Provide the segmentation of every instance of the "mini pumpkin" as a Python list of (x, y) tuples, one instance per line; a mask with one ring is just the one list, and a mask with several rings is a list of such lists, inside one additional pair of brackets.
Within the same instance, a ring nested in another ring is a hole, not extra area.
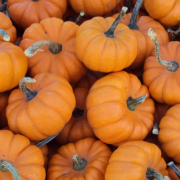
[(40, 149), (34, 145), (31, 145), (29, 139), (23, 136), (18, 134), (14, 135), (11, 131), (7, 130), (0, 130), (0, 144), (4, 145), (0, 147), (0, 177), (1, 179), (12, 180), (12, 179), (19, 180), (25, 180), (29, 179), (34, 180), (45, 180), (45, 170), (43, 166), (44, 165), (44, 161), (42, 153)]
[(154, 119), (153, 114), (155, 109), (153, 100), (149, 97), (149, 93), (147, 87), (141, 84), (139, 80), (135, 75), (126, 73), (125, 71), (120, 71), (122, 72), (112, 73), (107, 75), (101, 78), (94, 83), (89, 92), (86, 102), (87, 112), (87, 116), (90, 126), (92, 127), (95, 134), (100, 140), (108, 144), (112, 144), (116, 146), (127, 141), (141, 140), (145, 138), (152, 128)]
[(109, 159), (111, 155), (111, 152), (108, 146), (103, 143), (99, 140), (96, 140), (92, 138), (85, 138), (87, 139), (82, 139), (78, 141), (75, 143), (70, 143), (66, 145), (61, 146), (56, 154), (52, 156), (51, 160), (50, 160), (48, 169), (47, 174), (47, 180), (66, 179), (68, 180), (73, 179), (100, 180), (104, 180), (104, 175), (106, 171), (106, 168), (109, 162)]
[(25, 29), (34, 23), (37, 23), (46, 18), (54, 17), (61, 18), (63, 18), (62, 17), (66, 10), (67, 4), (67, 0), (60, 0), (62, 1), (56, 0), (48, 0), (44, 1), (40, 0), (8, 0), (7, 5), (8, 5), (8, 9), (10, 16), (12, 19), (16, 24), (24, 29)]
[(77, 57), (75, 51), (75, 47), (76, 33), (79, 26), (74, 23), (69, 21), (64, 23), (63, 20), (56, 18), (48, 18), (43, 20), (40, 23), (36, 23), (27, 28), (23, 35), (23, 38), (19, 46), (25, 51), (25, 53), (28, 57), (28, 73), (30, 77), (34, 77), (37, 73), (49, 72), (54, 74), (58, 74), (66, 78), (69, 82), (74, 83), (78, 82), (86, 73), (86, 68), (83, 64)]
[(20, 84), (19, 82), (20, 89), (16, 89), (11, 92), (8, 102), (8, 105), (6, 110), (6, 114), (8, 122), (9, 127), (13, 132), (22, 134), (30, 139), (35, 141), (44, 139), (50, 136), (52, 136), (58, 133), (70, 119), (72, 112), (75, 107), (75, 98), (72, 89), (70, 85), (64, 78), (59, 75), (52, 74), (48, 73), (42, 73), (35, 76), (34, 79), (26, 77), (21, 79)]

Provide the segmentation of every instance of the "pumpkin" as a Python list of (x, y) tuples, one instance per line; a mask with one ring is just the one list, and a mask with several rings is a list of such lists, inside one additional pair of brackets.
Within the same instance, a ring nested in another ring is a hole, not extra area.
[[(135, 69), (140, 67), (144, 64), (144, 60), (148, 57), (150, 56), (154, 49), (154, 45), (152, 40), (151, 39), (148, 35), (147, 31), (148, 31), (150, 27), (152, 30), (156, 32), (158, 41), (160, 45), (163, 45), (168, 43), (169, 41), (168, 34), (165, 29), (161, 24), (150, 17), (148, 16), (138, 16), (139, 11), (141, 3), (144, 1), (142, 0), (138, 0), (134, 8), (132, 13), (130, 13), (126, 14), (122, 20), (119, 22), (126, 25), (132, 30), (135, 35), (137, 39), (138, 44), (137, 55), (135, 59), (131, 65), (128, 69)], [(116, 18), (118, 14), (116, 14), (112, 16), (112, 17)]]
[[(48, 18), (43, 20), (39, 23), (35, 23), (25, 30), (23, 35), (23, 39), (20, 44), (20, 47), (25, 50), (25, 54), (29, 57), (28, 60), (28, 75), (33, 78), (36, 74), (44, 72), (48, 72), (61, 75), (69, 81), (69, 82), (74, 83), (78, 82), (86, 73), (86, 69), (82, 62), (77, 58), (75, 51), (75, 45), (76, 33), (79, 26), (72, 22), (63, 22), (63, 20), (56, 18)], [(45, 46), (47, 47), (40, 47)], [(44, 52), (37, 52), (42, 51)]]
[[(93, 73), (87, 73), (86, 76), (81, 79), (76, 85), (74, 89), (74, 93), (76, 100), (76, 108), (73, 112), (72, 116), (70, 120), (65, 126), (60, 134), (56, 137), (56, 141), (60, 144), (66, 144), (72, 142), (74, 143), (75, 142), (81, 139), (83, 139), (87, 137), (94, 137), (95, 139), (95, 136), (91, 127), (88, 122), (87, 118), (86, 101), (87, 96), (90, 88), (94, 83), (97, 79), (96, 77), (91, 74)], [(76, 109), (76, 113), (75, 111)]]
[(16, 39), (17, 35), (16, 29), (13, 25), (11, 21), (4, 13), (0, 12), (0, 21), (1, 19), (0, 26), (0, 41), (8, 41), (14, 43)]
[(96, 140), (92, 138), (86, 138), (78, 141), (74, 143), (70, 143), (66, 145), (61, 146), (58, 150), (58, 152), (54, 155), (52, 157), (49, 163), (47, 174), (47, 180), (66, 179), (68, 180), (73, 179), (100, 180), (104, 180), (104, 175), (106, 171), (106, 168), (108, 164), (110, 156), (111, 156), (111, 152), (108, 146), (103, 143), (99, 140)]
[(34, 79), (26, 77), (21, 79), (20, 84), (19, 82), (20, 89), (16, 89), (11, 92), (8, 102), (8, 105), (6, 110), (6, 114), (8, 122), (9, 127), (13, 132), (22, 134), (32, 140), (36, 141), (41, 140), (54, 135), (58, 133), (70, 119), (73, 110), (75, 106), (75, 98), (72, 89), (70, 85), (64, 78), (59, 75), (52, 74), (48, 73), (42, 73), (35, 76)]
[(1, 58), (0, 65), (0, 84), (1, 84), (0, 88), (0, 92), (4, 92), (13, 88), (17, 86), (19, 82), (20, 79), (25, 76), (26, 72), (27, 72), (28, 64), (27, 58), (21, 48), (14, 45), (14, 44), (7, 42), (2, 42), (1, 40), (0, 45), (0, 60)]
[(174, 164), (174, 162), (172, 161), (168, 163), (168, 166), (170, 167), (167, 168), (169, 176), (171, 180), (179, 180), (180, 176), (180, 164)]
[(35, 145), (31, 145), (29, 139), (23, 136), (18, 134), (14, 135), (11, 131), (7, 130), (0, 130), (0, 143), (4, 145), (2, 147), (1, 145), (0, 154), (0, 177), (1, 179), (12, 180), (12, 179), (19, 180), (25, 180), (29, 179), (34, 180), (45, 180), (45, 170), (43, 166), (44, 164), (43, 156), (41, 150), (37, 147)]
[(165, 103), (170, 105), (174, 105), (175, 104), (180, 103), (180, 97), (179, 90), (180, 92), (179, 82), (180, 84), (179, 78), (180, 70), (179, 66), (180, 62), (180, 42), (175, 41), (171, 42), (170, 41), (167, 45), (163, 45), (159, 46), (158, 41), (155, 33), (150, 29), (149, 32), (148, 32), (155, 44), (155, 51), (152, 52), (151, 56), (148, 57), (145, 61), (144, 66), (143, 81), (146, 86), (148, 86), (150, 94), (157, 102), (161, 103)]
[(87, 116), (90, 126), (92, 127), (95, 134), (100, 140), (108, 144), (112, 144), (117, 146), (127, 141), (140, 140), (144, 139), (151, 129), (152, 128), (154, 119), (153, 114), (155, 109), (153, 100), (149, 97), (149, 93), (147, 87), (141, 84), (139, 80), (135, 75), (126, 73), (125, 71), (120, 71), (122, 72), (112, 73), (107, 75), (96, 81), (91, 88), (88, 95), (86, 102), (87, 112)]
[(172, 1), (165, 0), (161, 1), (151, 0), (145, 0), (144, 2), (144, 6), (149, 15), (154, 19), (156, 19), (162, 24), (165, 26), (171, 27), (176, 25), (179, 26), (180, 24), (179, 19), (180, 13), (179, 9), (180, 5), (180, 1), (178, 0), (170, 0)]
[(105, 176), (105, 180), (131, 180), (129, 179), (136, 180), (141, 180), (152, 179), (157, 178), (157, 180), (163, 180), (162, 176), (167, 176), (168, 174), (167, 170), (166, 169), (166, 164), (164, 160), (161, 156), (161, 152), (159, 148), (155, 145), (147, 142), (141, 141), (130, 141), (132, 142), (127, 142), (119, 146), (112, 154), (110, 158), (109, 163), (106, 170)]
[(127, 8), (123, 7), (121, 12), (115, 21), (112, 17), (105, 18), (99, 17), (95, 17), (90, 20), (86, 21), (80, 25), (76, 35), (76, 43), (75, 45), (77, 57), (84, 63), (87, 68), (95, 71), (106, 72), (104, 73), (119, 71), (129, 66), (134, 60), (137, 54), (137, 42), (136, 38), (134, 34), (126, 25), (119, 23), (120, 20), (123, 16), (127, 10)]
[(75, 0), (77, 1), (72, 0), (68, 0), (68, 2), (77, 13), (80, 13), (82, 11), (87, 15), (94, 17), (95, 16), (101, 16), (106, 14), (112, 11), (121, 0), (95, 0), (97, 1), (91, 0)]
[(166, 113), (164, 117), (162, 118), (160, 123), (159, 126), (160, 130), (159, 131), (158, 138), (161, 144), (162, 148), (166, 154), (178, 163), (180, 163), (180, 148), (179, 144), (180, 136), (180, 130), (179, 132), (180, 126), (180, 122), (179, 120), (180, 116), (179, 107), (180, 109), (180, 104), (175, 104), (177, 105), (172, 106)]
[(62, 1), (56, 0), (48, 0), (44, 1), (40, 0), (8, 0), (8, 4), (7, 2), (9, 13), (11, 18), (18, 26), (23, 28), (24, 29), (25, 29), (34, 23), (39, 23), (42, 19), (53, 17), (62, 18), (62, 17), (66, 10), (67, 4), (67, 0), (60, 0)]
[(5, 91), (7, 92), (0, 93), (0, 128), (2, 128), (8, 125), (6, 115), (6, 108), (8, 104), (8, 100), (10, 93), (10, 91)]

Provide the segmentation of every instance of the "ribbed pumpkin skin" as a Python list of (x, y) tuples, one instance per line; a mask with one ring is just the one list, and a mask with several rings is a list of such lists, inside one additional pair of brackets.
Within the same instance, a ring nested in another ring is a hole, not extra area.
[[(43, 166), (44, 164), (43, 156), (41, 151), (38, 147), (34, 145), (30, 145), (30, 143), (29, 139), (24, 136), (18, 134), (14, 135), (11, 131), (7, 130), (0, 130), (0, 144), (3, 144), (0, 149), (0, 159), (2, 160), (11, 161), (12, 163), (19, 173), (21, 177), (21, 180), (25, 180), (29, 179), (34, 180), (45, 180), (45, 170)], [(10, 180), (14, 179), (10, 172), (2, 173), (0, 170), (0, 179), (3, 179)]]
[(75, 51), (75, 45), (76, 33), (79, 27), (73, 22), (68, 21), (64, 23), (61, 19), (55, 18), (48, 18), (43, 20), (39, 23), (34, 24), (27, 28), (23, 35), (23, 39), (20, 44), (20, 47), (25, 50), (38, 41), (45, 40), (53, 41), (62, 44), (62, 51), (57, 54), (54, 54), (50, 52), (48, 47), (40, 47), (45, 51), (39, 52), (32, 57), (28, 59), (28, 74), (32, 77), (39, 73), (45, 72), (49, 72), (55, 74), (59, 74), (69, 81), (69, 82), (74, 83), (78, 82), (86, 73), (86, 68), (83, 64), (77, 57)]
[(175, 161), (178, 163), (180, 163), (180, 148), (179, 144), (180, 136), (180, 120), (179, 122), (180, 116), (180, 104), (177, 104), (173, 106), (166, 112), (165, 116), (161, 119), (161, 121), (159, 127), (160, 128), (158, 138), (165, 153)]
[(0, 60), (1, 58), (0, 65), (0, 84), (1, 84), (0, 88), (0, 92), (4, 92), (13, 88), (17, 86), (19, 82), (20, 79), (25, 76), (26, 72), (27, 72), (28, 64), (27, 58), (21, 48), (11, 43), (7, 42), (2, 42), (1, 40), (0, 45)]
[[(137, 25), (139, 28), (139, 30), (132, 30), (134, 33), (137, 39), (138, 45), (137, 57), (136, 58), (129, 68), (132, 69), (138, 68), (138, 67), (142, 66), (146, 58), (150, 56), (154, 49), (154, 44), (150, 37), (149, 38), (147, 31), (148, 33), (149, 28), (153, 28), (151, 29), (156, 33), (159, 44), (160, 45), (166, 45), (169, 41), (168, 34), (164, 28), (161, 24), (150, 17), (148, 16), (138, 16), (137, 19)], [(120, 22), (126, 25), (129, 25), (132, 14), (133, 13), (127, 13)], [(115, 18), (119, 15), (117, 14), (115, 15), (111, 16)]]
[(164, 25), (170, 27), (177, 25), (179, 26), (180, 25), (179, 21), (180, 13), (179, 9), (180, 5), (180, 1), (178, 0), (170, 0), (172, 1), (166, 0), (157, 1), (155, 0), (145, 0), (144, 3), (145, 8), (148, 13), (153, 19), (157, 19), (158, 20)]
[(119, 24), (116, 28), (114, 33), (116, 37), (110, 38), (106, 37), (104, 34), (111, 26), (115, 19), (111, 17), (105, 19), (101, 17), (96, 17), (83, 23), (79, 28), (77, 32), (75, 48), (76, 48), (76, 53), (78, 57), (85, 65), (85, 66), (94, 71), (107, 72), (114, 72), (119, 71), (131, 65), (136, 57), (137, 53), (137, 42), (136, 38), (134, 34), (127, 26), (123, 24)]
[[(164, 66), (158, 63), (155, 55), (155, 51), (153, 51), (153, 52), (145, 61), (144, 66), (143, 81), (145, 85), (149, 88), (149, 91), (152, 97), (157, 101), (161, 103), (165, 103), (170, 105), (174, 105), (178, 103), (180, 103), (180, 88), (179, 84), (180, 82), (179, 78), (180, 72), (180, 68), (179, 68), (174, 72), (168, 71), (166, 66)], [(163, 45), (159, 47), (162, 60), (175, 61), (180, 65), (180, 42), (176, 41), (172, 41), (174, 42), (170, 42), (166, 45)]]
[(68, 2), (77, 13), (80, 13), (82, 11), (86, 14), (84, 15), (95, 16), (101, 16), (106, 14), (112, 11), (121, 0), (68, 0)]
[[(10, 37), (10, 41), (8, 41), (14, 43), (16, 41), (17, 33), (16, 29), (13, 25), (9, 17), (7, 17), (4, 13), (0, 12), (0, 29), (2, 29), (6, 31)], [(0, 41), (4, 41), (2, 36), (0, 36)]]
[(12, 19), (16, 24), (24, 29), (25, 29), (34, 23), (38, 23), (42, 20), (46, 18), (54, 17), (61, 18), (65, 12), (67, 7), (67, 0), (39, 0), (36, 2), (33, 0), (8, 0), (8, 8), (10, 16)]
[[(47, 179), (50, 180), (62, 179), (71, 180), (104, 180), (104, 175), (112, 152), (110, 151), (109, 147), (100, 141), (92, 138), (85, 138), (87, 139), (82, 139), (78, 141), (75, 143), (70, 143), (59, 148), (57, 153), (52, 157), (49, 163), (49, 167), (47, 173)], [(83, 170), (79, 171), (74, 170), (73, 167), (73, 162), (72, 157), (77, 154), (80, 158), (84, 158), (87, 162), (87, 164)]]
[(132, 142), (127, 142), (119, 146), (112, 154), (107, 167), (105, 175), (105, 180), (131, 180), (129, 179), (136, 180), (147, 180), (146, 176), (146, 172), (148, 167), (154, 169), (163, 175), (163, 177), (168, 175), (168, 173), (166, 169), (166, 164), (164, 160), (161, 156), (161, 152), (159, 148), (156, 145), (142, 141), (130, 141)]
[[(126, 73), (125, 71), (120, 71), (122, 72), (112, 73), (96, 81), (90, 90), (86, 101), (87, 115), (89, 123), (93, 129), (96, 136), (102, 141), (108, 144), (118, 145), (127, 141), (137, 140), (141, 140), (145, 138), (148, 133), (152, 128), (154, 119), (153, 114), (155, 109), (153, 100), (149, 98), (149, 93), (147, 87), (141, 84), (139, 80), (135, 75)], [(145, 100), (142, 104), (137, 105), (135, 111), (132, 111), (128, 109), (126, 101), (130, 96), (134, 99), (146, 95), (148, 95)]]
[[(179, 180), (179, 179), (175, 172), (169, 167), (167, 168), (169, 176), (171, 180)], [(176, 165), (178, 168), (179, 170), (180, 168), (180, 164), (176, 164)]]
[(26, 97), (20, 89), (16, 89), (11, 92), (8, 103), (9, 103), (6, 110), (6, 114), (9, 126), (12, 131), (16, 133), (20, 133), (24, 135), (30, 139), (35, 141), (44, 139), (50, 136), (54, 135), (59, 132), (70, 119), (73, 110), (75, 106), (75, 98), (71, 87), (69, 83), (62, 77), (58, 75), (47, 73), (42, 73), (35, 76), (34, 79), (36, 79), (36, 83), (27, 84), (27, 87), (32, 91), (36, 90), (37, 94), (34, 98), (29, 101), (26, 101)]

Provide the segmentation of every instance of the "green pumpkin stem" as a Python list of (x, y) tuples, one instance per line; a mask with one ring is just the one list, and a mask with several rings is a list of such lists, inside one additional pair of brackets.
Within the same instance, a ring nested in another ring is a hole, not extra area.
[(77, 24), (78, 24), (80, 20), (81, 20), (85, 13), (83, 11), (81, 12), (80, 13), (78, 17), (75, 22)]
[(41, 41), (39, 41), (35, 43), (27, 49), (24, 52), (27, 57), (31, 57), (35, 55), (38, 51), (44, 51), (43, 49), (39, 49), (39, 48), (44, 46), (48, 46), (51, 53), (56, 54), (58, 54), (62, 49), (62, 45), (53, 41), (43, 40)]
[(36, 146), (40, 148), (41, 147), (48, 143), (58, 136), (62, 130), (60, 131), (56, 134), (52, 136), (50, 136), (47, 138), (43, 140), (38, 141), (36, 144)]
[(76, 171), (80, 171), (84, 169), (87, 164), (87, 161), (83, 158), (78, 158), (80, 157), (76, 154), (77, 155), (74, 155), (72, 159), (73, 159), (73, 169)]
[(143, 96), (135, 99), (134, 100), (131, 96), (127, 99), (126, 103), (127, 101), (127, 106), (129, 110), (134, 111), (135, 111), (137, 105), (141, 104), (146, 100), (144, 99), (148, 96), (146, 95)]
[(159, 123), (155, 123), (153, 127), (152, 134), (157, 135), (158, 135), (159, 131)]
[(167, 176), (166, 175), (163, 179), (163, 176), (159, 173), (154, 170), (155, 169), (148, 168), (146, 172), (146, 177), (150, 180), (155, 180), (153, 179), (162, 180), (169, 180), (171, 179)]
[(5, 9), (5, 15), (9, 18), (10, 18), (9, 11), (8, 9)]
[(3, 36), (3, 40), (6, 41), (10, 41), (10, 36), (9, 35), (5, 30), (1, 29), (0, 30), (0, 35)]
[(32, 83), (36, 82), (36, 80), (32, 78), (28, 77), (25, 77), (21, 79), (19, 83), (19, 86), (22, 91), (26, 96), (26, 100), (29, 101), (35, 97), (37, 93), (37, 91), (31, 91), (31, 90), (27, 88), (26, 83)]
[(156, 55), (156, 60), (157, 58), (158, 63), (164, 66), (166, 66), (168, 71), (175, 72), (179, 67), (178, 63), (176, 61), (172, 61), (162, 60), (161, 58), (159, 46), (158, 40), (156, 35), (151, 29), (151, 27), (148, 31), (148, 34), (153, 41), (154, 43)]
[(0, 12), (3, 12), (7, 7), (7, 2), (4, 2), (0, 8)]
[(178, 177), (179, 179), (180, 177), (180, 171), (174, 163), (173, 161), (172, 161), (167, 164), (167, 165), (172, 168), (172, 169), (176, 174)]
[(120, 21), (123, 17), (125, 14), (127, 10), (127, 7), (122, 7), (122, 10), (121, 11), (113, 23), (109, 29), (109, 30), (104, 33), (106, 36), (106, 37), (110, 38), (113, 38), (115, 36), (114, 33), (115, 30)]
[(128, 26), (130, 29), (138, 30), (139, 28), (137, 25), (136, 20), (137, 22), (137, 17), (139, 13), (140, 8), (143, 2), (143, 0), (137, 0), (137, 1), (133, 10), (131, 17), (130, 22)]
[(82, 117), (84, 113), (84, 110), (82, 109), (78, 109), (80, 108), (75, 107), (72, 114), (74, 116), (72, 117), (79, 118), (77, 117)]
[(21, 178), (18, 172), (14, 166), (13, 167), (12, 163), (4, 160), (1, 160), (0, 163), (0, 168), (1, 172), (5, 173), (6, 172), (10, 171), (12, 174), (15, 180), (21, 180)]

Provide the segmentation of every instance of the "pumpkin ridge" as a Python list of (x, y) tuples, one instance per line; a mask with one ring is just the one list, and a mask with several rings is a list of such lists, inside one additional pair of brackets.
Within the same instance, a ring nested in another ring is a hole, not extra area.
[[(102, 62), (104, 62), (102, 60), (103, 59), (103, 55), (101, 55), (100, 59), (98, 60), (98, 67), (101, 67), (101, 64), (103, 64)], [(106, 48), (106, 46), (109, 40), (109, 39), (106, 39), (106, 40), (103, 46), (103, 48), (102, 48), (102, 54), (103, 54), (105, 48)], [(101, 61), (102, 61), (102, 62)]]

